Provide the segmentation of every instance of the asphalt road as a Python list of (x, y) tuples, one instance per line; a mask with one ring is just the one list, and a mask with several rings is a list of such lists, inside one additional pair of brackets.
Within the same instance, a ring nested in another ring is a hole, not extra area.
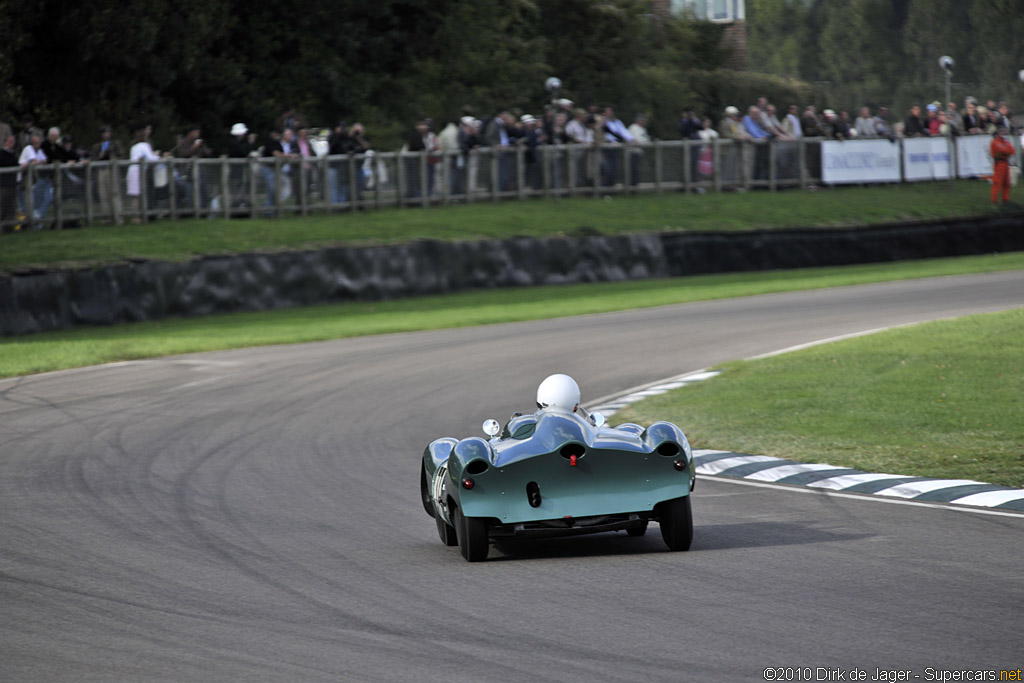
[(568, 319), (227, 352), (99, 367), (0, 382), (0, 681), (758, 681), (769, 667), (817, 667), (912, 670), (924, 680), (925, 669), (998, 669), (1024, 666), (1021, 609), (1024, 605), (1024, 516), (995, 516), (700, 479), (694, 495), (695, 543), (688, 553), (666, 553), (656, 528), (638, 540), (619, 534), (501, 545), (484, 564), (471, 565), (440, 542), (417, 497), (419, 457), (430, 438), (478, 434), (481, 421), (531, 407), (536, 384), (552, 371), (576, 376), (587, 400), (686, 371), (825, 337), (909, 322), (1024, 306), (1024, 271), (757, 297)]

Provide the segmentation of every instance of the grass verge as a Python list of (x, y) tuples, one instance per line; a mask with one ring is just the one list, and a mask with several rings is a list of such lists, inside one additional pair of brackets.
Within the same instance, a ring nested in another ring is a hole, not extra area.
[(379, 302), (346, 303), (267, 312), (234, 314), (103, 327), (83, 328), (0, 339), (0, 378), (117, 361), (242, 347), (306, 342), (358, 336), (562, 317), (706, 300), (936, 276), (1024, 269), (1024, 252), (997, 255), (830, 268), (718, 275), (617, 283), (477, 291), (452, 295)]
[(594, 233), (612, 234), (676, 230), (744, 230), (769, 228), (864, 225), (903, 221), (982, 215), (990, 212), (986, 184), (967, 180), (953, 183), (925, 183), (866, 188), (848, 187), (809, 191), (704, 194), (667, 193), (660, 195), (616, 196), (608, 200), (585, 198), (473, 204), (419, 209), (397, 209), (277, 219), (191, 220), (144, 225), (100, 226), (79, 230), (26, 232), (2, 237), (0, 272), (39, 267), (81, 268), (138, 259), (182, 261), (198, 256), (316, 248), (340, 244), (393, 243), (425, 238), (455, 240)]
[(981, 481), (1011, 486), (1024, 487), (1024, 322), (1024, 309), (911, 326), (764, 359), (726, 363), (721, 376), (634, 404), (615, 416), (615, 420), (644, 422), (665, 418), (682, 426), (695, 447), (768, 455), (877, 472)]

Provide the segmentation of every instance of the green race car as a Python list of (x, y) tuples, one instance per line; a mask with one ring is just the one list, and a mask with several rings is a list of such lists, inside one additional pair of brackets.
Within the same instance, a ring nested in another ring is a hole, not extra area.
[(423, 509), (435, 519), (440, 538), (448, 546), (458, 545), (465, 559), (471, 562), (486, 560), (491, 540), (512, 537), (550, 537), (623, 530), (632, 536), (643, 536), (650, 521), (657, 521), (669, 550), (688, 550), (693, 536), (690, 496), (695, 479), (691, 448), (683, 432), (674, 424), (659, 421), (646, 428), (628, 422), (611, 429), (600, 414), (587, 414), (579, 405), (579, 386), (567, 375), (552, 375), (538, 389), (538, 412), (513, 416), (503, 429), (492, 419), (483, 424), (488, 438), (439, 438), (429, 444), (423, 455), (420, 482)]

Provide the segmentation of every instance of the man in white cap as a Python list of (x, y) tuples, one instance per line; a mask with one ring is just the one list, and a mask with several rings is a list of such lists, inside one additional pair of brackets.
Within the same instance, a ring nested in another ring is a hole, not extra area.
[[(235, 123), (230, 130), (231, 136), (228, 152), (229, 159), (247, 159), (256, 151), (255, 144), (255, 135), (250, 133), (245, 123)], [(248, 204), (246, 189), (248, 185), (246, 181), (247, 176), (248, 164), (237, 161), (229, 164), (229, 189), (231, 197), (232, 207), (242, 207)]]
[(719, 124), (720, 139), (735, 141), (735, 147), (722, 147), (722, 178), (728, 181), (741, 181), (737, 176), (737, 160), (742, 153), (744, 158), (749, 157), (752, 166), (753, 160), (753, 155), (746, 152), (744, 143), (752, 139), (743, 128), (739, 108), (731, 105), (725, 108), (724, 112), (725, 116)]

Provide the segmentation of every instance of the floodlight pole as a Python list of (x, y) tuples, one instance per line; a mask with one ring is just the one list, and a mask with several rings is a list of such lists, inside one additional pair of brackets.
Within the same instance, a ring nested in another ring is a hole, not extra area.
[[(954, 128), (952, 122), (947, 119), (947, 148), (948, 160), (947, 164), (948, 170), (948, 183), (951, 189), (953, 185), (953, 181), (956, 171), (956, 166), (954, 156), (953, 132)], [(946, 97), (944, 106), (948, 108), (951, 97), (951, 80), (952, 70), (954, 62), (952, 58), (947, 56), (943, 56), (939, 58), (939, 63), (945, 74), (945, 93)]]

